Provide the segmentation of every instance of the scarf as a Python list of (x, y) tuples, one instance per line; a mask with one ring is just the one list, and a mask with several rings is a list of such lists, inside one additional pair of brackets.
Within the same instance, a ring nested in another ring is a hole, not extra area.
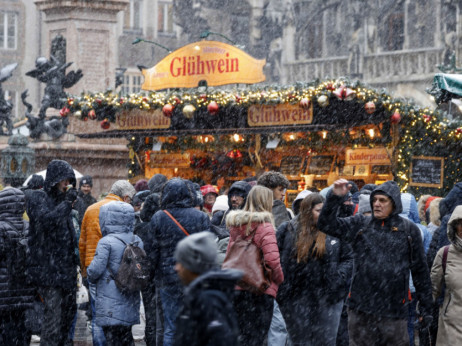
[(462, 238), (460, 238), (456, 233), (453, 241), (453, 244), (456, 249), (457, 250), (462, 252)]

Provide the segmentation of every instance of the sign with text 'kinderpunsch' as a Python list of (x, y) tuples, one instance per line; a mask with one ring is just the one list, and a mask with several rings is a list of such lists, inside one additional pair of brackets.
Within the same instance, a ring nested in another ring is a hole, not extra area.
[(250, 127), (283, 125), (304, 124), (311, 124), (313, 120), (313, 111), (312, 106), (304, 108), (298, 105), (286, 104), (280, 104), (276, 105), (257, 105), (251, 106), (248, 110), (248, 115), (247, 119)]
[(347, 165), (363, 165), (367, 164), (376, 165), (390, 165), (391, 163), (390, 157), (388, 153), (386, 148), (381, 147), (368, 149), (370, 148), (348, 149), (346, 150), (345, 163)]
[(267, 61), (263, 60), (257, 60), (241, 50), (231, 45), (215, 41), (200, 41), (185, 46), (170, 54), (153, 67), (142, 71), (145, 78), (142, 88), (144, 90), (159, 90), (169, 88), (186, 88), (197, 87), (201, 80), (207, 81), (207, 86), (216, 86), (236, 83), (251, 84), (264, 81), (263, 67)]

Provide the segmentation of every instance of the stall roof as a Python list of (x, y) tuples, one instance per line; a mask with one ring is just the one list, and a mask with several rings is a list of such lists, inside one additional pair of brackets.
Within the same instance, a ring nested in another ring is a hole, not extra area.
[(438, 87), (440, 89), (445, 90), (451, 93), (459, 96), (462, 97), (462, 75), (460, 74), (447, 74), (439, 73), (435, 75), (434, 80), (434, 85)]

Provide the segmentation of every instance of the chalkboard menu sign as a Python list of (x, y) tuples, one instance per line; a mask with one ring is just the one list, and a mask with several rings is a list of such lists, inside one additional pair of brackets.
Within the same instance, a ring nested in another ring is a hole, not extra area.
[(330, 172), (332, 165), (334, 161), (334, 155), (319, 155), (311, 157), (311, 159), (309, 165), (307, 174), (322, 175), (326, 175)]
[(286, 156), (282, 158), (280, 166), (280, 172), (285, 175), (289, 175), (296, 176), (300, 175), (301, 168), (304, 158), (303, 156)]
[(410, 180), (410, 185), (414, 186), (431, 187), (436, 187), (441, 188), (443, 185), (443, 179), (444, 159), (440, 157), (414, 157), (411, 159)]

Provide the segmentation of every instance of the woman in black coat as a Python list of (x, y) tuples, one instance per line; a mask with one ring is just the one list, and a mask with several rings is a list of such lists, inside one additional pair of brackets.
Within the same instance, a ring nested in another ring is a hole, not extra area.
[(0, 302), (0, 345), (29, 345), (31, 337), (31, 333), (26, 331), (25, 324), (25, 310), (32, 307), (35, 294), (35, 290), (29, 287), (24, 283), (15, 282), (8, 267), (8, 262), (14, 260), (13, 255), (13, 248), (18, 240), (24, 236), (28, 229), (28, 223), (22, 219), (25, 208), (25, 197), (23, 192), (15, 188), (6, 188), (0, 192)]
[(278, 230), (277, 237), (281, 258), (281, 263), (285, 279), (278, 292), (277, 300), (286, 323), (288, 332), (294, 345), (335, 345), (337, 332), (343, 305), (343, 301), (347, 292), (347, 281), (351, 275), (353, 259), (350, 248), (336, 238), (328, 236), (316, 228), (317, 220), (325, 199), (319, 193), (312, 193), (303, 199), (300, 208), (300, 214), (294, 219), (281, 225)]

